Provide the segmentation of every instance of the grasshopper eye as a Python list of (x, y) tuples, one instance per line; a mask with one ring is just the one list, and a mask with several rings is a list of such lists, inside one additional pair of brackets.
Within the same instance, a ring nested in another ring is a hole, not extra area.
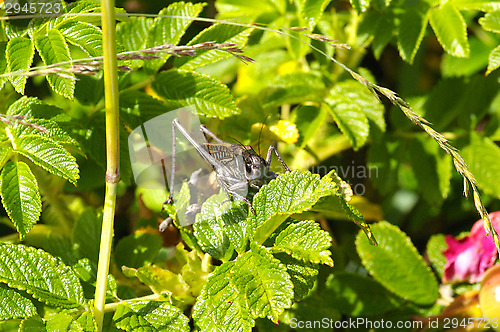
[(252, 172), (252, 163), (250, 162), (246, 162), (245, 164), (246, 172), (247, 174), (251, 174)]

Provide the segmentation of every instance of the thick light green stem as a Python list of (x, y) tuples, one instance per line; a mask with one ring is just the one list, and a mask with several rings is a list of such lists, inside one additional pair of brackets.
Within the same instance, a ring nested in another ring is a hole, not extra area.
[(115, 25), (114, 0), (102, 0), (102, 7), (103, 52), (105, 95), (106, 121), (106, 146), (107, 160), (106, 183), (106, 190), (103, 214), (103, 220), (96, 287), (94, 307), (94, 311), (98, 329), (98, 331), (102, 331), (103, 320), (106, 295), (107, 279), (109, 268), (115, 211), (117, 182), (119, 181), (119, 117), (117, 68), (116, 51), (116, 36)]

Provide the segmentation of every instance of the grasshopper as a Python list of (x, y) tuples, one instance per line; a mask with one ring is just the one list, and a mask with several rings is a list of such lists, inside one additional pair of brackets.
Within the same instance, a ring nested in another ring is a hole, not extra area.
[[(200, 129), (204, 135), (212, 138), (216, 142), (206, 143), (200, 143), (195, 140), (181, 124), (177, 117), (172, 122), (172, 162), (170, 188), (170, 192), (166, 204), (171, 204), (173, 200), (175, 165), (175, 154), (176, 150), (175, 137), (176, 129), (180, 131), (183, 135), (196, 150), (201, 157), (212, 167), (218, 184), (225, 194), (226, 198), (221, 205), (231, 200), (231, 197), (241, 200), (247, 204), (251, 212), (255, 215), (255, 211), (250, 201), (245, 197), (249, 186), (258, 189), (269, 180), (277, 177), (277, 175), (269, 170), (273, 152), (287, 172), (290, 170), (274, 146), (270, 146), (267, 153), (267, 158), (263, 159), (250, 145), (236, 144), (225, 142), (218, 137), (202, 124)], [(196, 176), (191, 176), (190, 182), (196, 182), (197, 174), (192, 174)]]

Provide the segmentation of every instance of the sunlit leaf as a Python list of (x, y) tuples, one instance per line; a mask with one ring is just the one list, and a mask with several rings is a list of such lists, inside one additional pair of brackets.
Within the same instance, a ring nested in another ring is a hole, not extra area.
[(374, 278), (390, 291), (406, 300), (421, 305), (429, 305), (434, 303), (439, 296), (438, 288), (438, 284), (433, 274), (430, 269), (411, 242), (408, 236), (401, 231), (398, 227), (385, 222), (380, 222), (371, 226), (372, 230), (379, 242), (378, 246), (373, 246), (368, 243), (361, 232), (357, 234), (356, 243), (357, 251), (361, 258), (363, 264)]
[(7, 213), (19, 232), (21, 239), (27, 234), (38, 220), (41, 212), (42, 206), (41, 197), (38, 188), (38, 184), (28, 165), (20, 161), (16, 163), (10, 162), (3, 167), (0, 175), (2, 203)]
[(84, 304), (83, 292), (78, 279), (70, 267), (62, 263), (61, 260), (55, 258), (41, 250), (18, 244), (1, 243), (0, 246), (0, 282), (4, 282), (13, 288), (26, 291), (39, 300), (50, 305), (61, 308), (76, 308)]
[(467, 36), (467, 25), (462, 15), (454, 5), (452, 2), (446, 2), (438, 7), (432, 8), (430, 11), (430, 23), (440, 43), (446, 52), (457, 57), (468, 57), (470, 51)]

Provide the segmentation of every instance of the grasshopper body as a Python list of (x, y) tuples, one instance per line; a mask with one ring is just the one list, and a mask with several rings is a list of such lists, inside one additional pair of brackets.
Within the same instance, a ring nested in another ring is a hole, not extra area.
[(200, 126), (201, 131), (206, 135), (211, 137), (215, 142), (211, 143), (199, 143), (192, 137), (176, 118), (172, 122), (172, 168), (169, 199), (165, 203), (173, 203), (173, 197), (174, 178), (175, 170), (175, 133), (177, 128), (196, 150), (203, 159), (212, 167), (219, 185), (225, 193), (226, 197), (222, 204), (228, 201), (233, 197), (243, 201), (248, 205), (251, 212), (255, 214), (255, 211), (251, 203), (246, 197), (249, 186), (258, 189), (269, 180), (275, 178), (277, 175), (269, 170), (273, 151), (285, 169), (290, 171), (286, 164), (273, 146), (270, 146), (266, 159), (264, 159), (254, 151), (252, 147), (248, 145), (235, 144), (224, 142), (204, 126)]

